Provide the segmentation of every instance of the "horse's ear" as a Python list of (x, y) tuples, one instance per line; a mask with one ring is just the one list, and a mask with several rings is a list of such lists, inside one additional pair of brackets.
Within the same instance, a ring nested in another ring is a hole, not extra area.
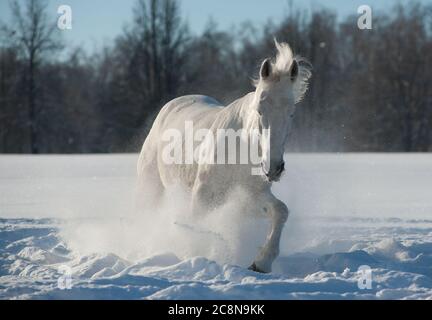
[(263, 61), (263, 62), (260, 69), (260, 78), (264, 80), (265, 80), (270, 76), (272, 71), (272, 67), (271, 60), (268, 58)]
[(297, 61), (294, 59), (292, 63), (291, 71), (290, 72), (290, 76), (292, 81), (295, 81), (298, 75), (299, 71), (299, 69)]

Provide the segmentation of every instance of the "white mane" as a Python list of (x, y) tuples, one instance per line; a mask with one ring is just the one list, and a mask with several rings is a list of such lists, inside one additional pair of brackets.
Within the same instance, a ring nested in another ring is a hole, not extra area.
[(297, 55), (294, 59), (297, 61), (299, 69), (298, 75), (296, 79), (293, 84), (293, 89), (295, 97), (295, 103), (299, 102), (303, 99), (306, 92), (308, 88), (309, 82), (308, 82), (311, 76), (312, 76), (311, 67), (310, 63), (304, 58)]
[(272, 65), (272, 73), (273, 73), (279, 76), (283, 76), (289, 74), (294, 60), (294, 58), (292, 50), (288, 44), (283, 42), (281, 43), (277, 42), (277, 40), (274, 40), (277, 51), (276, 59), (275, 60)]

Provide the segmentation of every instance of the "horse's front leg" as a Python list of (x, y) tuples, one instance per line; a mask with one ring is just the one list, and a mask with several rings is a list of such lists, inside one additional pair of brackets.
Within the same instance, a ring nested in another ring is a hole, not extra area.
[(256, 257), (253, 263), (249, 268), (251, 270), (266, 273), (271, 272), (272, 263), (279, 254), (280, 240), (283, 228), (289, 214), (289, 210), (285, 204), (270, 193), (266, 200), (264, 209), (269, 214), (271, 221), (271, 229), (267, 237), (265, 244)]
[(204, 215), (214, 206), (216, 201), (215, 196), (216, 193), (209, 182), (209, 175), (207, 171), (200, 171), (192, 189), (192, 213), (195, 217)]

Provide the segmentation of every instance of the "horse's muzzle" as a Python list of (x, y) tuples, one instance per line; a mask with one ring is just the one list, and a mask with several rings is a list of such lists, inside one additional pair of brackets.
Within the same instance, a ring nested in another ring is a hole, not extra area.
[(267, 178), (270, 182), (275, 181), (279, 181), (280, 178), (284, 170), (285, 170), (284, 166), (285, 164), (283, 160), (278, 166), (274, 167), (274, 169), (271, 167), (269, 171), (270, 172), (266, 172), (263, 166), (263, 170)]

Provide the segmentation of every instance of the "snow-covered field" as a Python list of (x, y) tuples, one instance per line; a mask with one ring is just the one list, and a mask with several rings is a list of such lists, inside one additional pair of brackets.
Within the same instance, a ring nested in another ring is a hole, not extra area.
[[(432, 154), (286, 154), (286, 172), (280, 183), (274, 186), (275, 193), (286, 202), (291, 212), (283, 235), (280, 258), (275, 262), (273, 274), (258, 274), (246, 269), (266, 233), (265, 220), (249, 221), (247, 217), (233, 218), (231, 228), (221, 223), (236, 213), (235, 206), (229, 206), (209, 219), (205, 225), (196, 225), (181, 219), (183, 197), (174, 192), (164, 200), (163, 209), (144, 219), (135, 211), (135, 163), (138, 155), (76, 156), (0, 156), (0, 299), (7, 299), (266, 299), (432, 299)], [(362, 274), (356, 271), (362, 264), (372, 268), (372, 288), (360, 289), (357, 283)]]

